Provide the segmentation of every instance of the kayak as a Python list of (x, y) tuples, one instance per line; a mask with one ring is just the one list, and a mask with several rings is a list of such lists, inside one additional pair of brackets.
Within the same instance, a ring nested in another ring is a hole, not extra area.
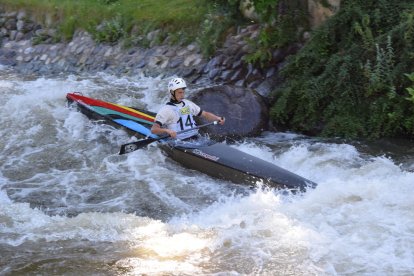
[(100, 120), (117, 128), (123, 129), (138, 138), (156, 138), (163, 152), (172, 159), (185, 167), (202, 172), (213, 177), (233, 182), (233, 183), (254, 186), (260, 183), (273, 188), (282, 189), (286, 189), (295, 192), (303, 192), (310, 188), (316, 187), (315, 183), (309, 180), (271, 163), (241, 151), (224, 143), (214, 141), (205, 137), (195, 140), (184, 141), (171, 139), (162, 139), (158, 140), (158, 136), (151, 133), (150, 128), (154, 123), (155, 113), (141, 109), (134, 108), (87, 97), (78, 92), (68, 93), (66, 97), (69, 104), (76, 106), (78, 110), (91, 119), (96, 120)]

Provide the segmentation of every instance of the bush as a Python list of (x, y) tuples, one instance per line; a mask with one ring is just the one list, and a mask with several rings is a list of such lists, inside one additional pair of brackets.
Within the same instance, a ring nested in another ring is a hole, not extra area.
[(211, 57), (220, 46), (221, 46), (232, 27), (243, 23), (238, 7), (238, 0), (233, 0), (223, 1), (217, 0), (215, 1), (211, 1), (208, 6), (208, 10), (203, 19), (199, 28), (200, 30), (196, 38), (196, 41), (200, 47), (202, 54), (206, 57)]
[(250, 41), (250, 45), (252, 46), (252, 52), (248, 55), (245, 62), (257, 64), (263, 67), (272, 59), (272, 50), (284, 47), (296, 42), (300, 41), (303, 36), (303, 32), (309, 29), (309, 24), (306, 1), (296, 0), (251, 0), (255, 10), (259, 17), (260, 26), (258, 39)]
[(110, 20), (102, 22), (102, 23), (93, 30), (90, 31), (93, 35), (96, 41), (101, 42), (114, 43), (121, 39), (121, 38), (125, 36), (124, 23), (123, 25), (122, 17), (118, 15), (118, 16)]
[(414, 117), (414, 110), (408, 103), (405, 89), (407, 81), (404, 77), (405, 73), (414, 71), (412, 60), (414, 50), (412, 41), (413, 35), (413, 1), (397, 1), (351, 0), (343, 3), (341, 10), (320, 28), (313, 33), (311, 39), (299, 53), (289, 59), (289, 63), (283, 71), (286, 82), (283, 88), (275, 94), (276, 100), (271, 113), (275, 123), (298, 131), (314, 133), (327, 136), (360, 137), (376, 138), (386, 136), (402, 136), (413, 135), (414, 131), (412, 122)]

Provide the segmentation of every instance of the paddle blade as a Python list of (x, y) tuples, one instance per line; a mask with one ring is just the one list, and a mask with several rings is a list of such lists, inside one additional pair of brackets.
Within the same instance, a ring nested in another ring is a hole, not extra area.
[(119, 154), (121, 155), (129, 153), (144, 147), (149, 144), (155, 141), (157, 141), (157, 139), (149, 138), (147, 139), (146, 139), (138, 141), (125, 144), (121, 145), (120, 153)]

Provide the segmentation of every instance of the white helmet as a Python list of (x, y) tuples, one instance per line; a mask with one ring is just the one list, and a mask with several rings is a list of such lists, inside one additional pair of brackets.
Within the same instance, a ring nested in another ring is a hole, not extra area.
[(186, 82), (181, 78), (173, 78), (168, 84), (168, 89), (170, 93), (172, 93), (176, 90), (182, 88), (186, 88)]

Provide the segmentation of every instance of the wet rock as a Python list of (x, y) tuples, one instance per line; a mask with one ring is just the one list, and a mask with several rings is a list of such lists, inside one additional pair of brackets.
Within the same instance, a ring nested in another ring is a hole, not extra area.
[(215, 137), (232, 137), (237, 138), (257, 135), (268, 128), (269, 113), (268, 108), (261, 96), (253, 90), (247, 88), (228, 85), (222, 85), (203, 89), (192, 95), (190, 99), (196, 103), (204, 110), (209, 111), (226, 118), (226, 122), (224, 126), (212, 126), (207, 129), (209, 133)]
[(16, 30), (17, 28), (17, 20), (14, 18), (10, 18), (8, 19), (7, 19), (4, 25), (5, 28), (9, 30)]
[(170, 62), (169, 67), (172, 68), (176, 68), (180, 66), (183, 62), (184, 58), (183, 60), (183, 57), (176, 57), (178, 58), (173, 58)]
[(145, 59), (141, 59), (136, 65), (137, 68), (143, 68), (147, 65), (147, 61)]
[(201, 62), (202, 58), (199, 54), (190, 54), (192, 55), (188, 55), (183, 62), (184, 66), (188, 67), (190, 66), (197, 65)]
[(233, 73), (233, 71), (229, 70), (223, 70), (225, 71), (221, 71), (221, 79), (228, 82), (230, 79)]
[(0, 36), (4, 37), (5, 36), (9, 33), (8, 32), (6, 28), (2, 27), (0, 30)]
[(19, 20), (22, 20), (26, 18), (26, 12), (24, 10), (20, 10), (20, 11), (16, 13), (15, 17)]
[(33, 31), (35, 26), (35, 23), (31, 21), (25, 20), (18, 20), (16, 24), (16, 26), (17, 30), (23, 33), (27, 33)]
[(208, 74), (208, 77), (211, 79), (213, 79), (219, 74), (221, 70), (215, 68), (211, 70), (210, 70)]
[(17, 35), (17, 31), (13, 30), (9, 32), (9, 36), (10, 40), (15, 40)]
[(9, 59), (2, 56), (0, 56), (0, 64), (7, 66), (14, 66), (16, 65), (16, 61), (14, 60)]

